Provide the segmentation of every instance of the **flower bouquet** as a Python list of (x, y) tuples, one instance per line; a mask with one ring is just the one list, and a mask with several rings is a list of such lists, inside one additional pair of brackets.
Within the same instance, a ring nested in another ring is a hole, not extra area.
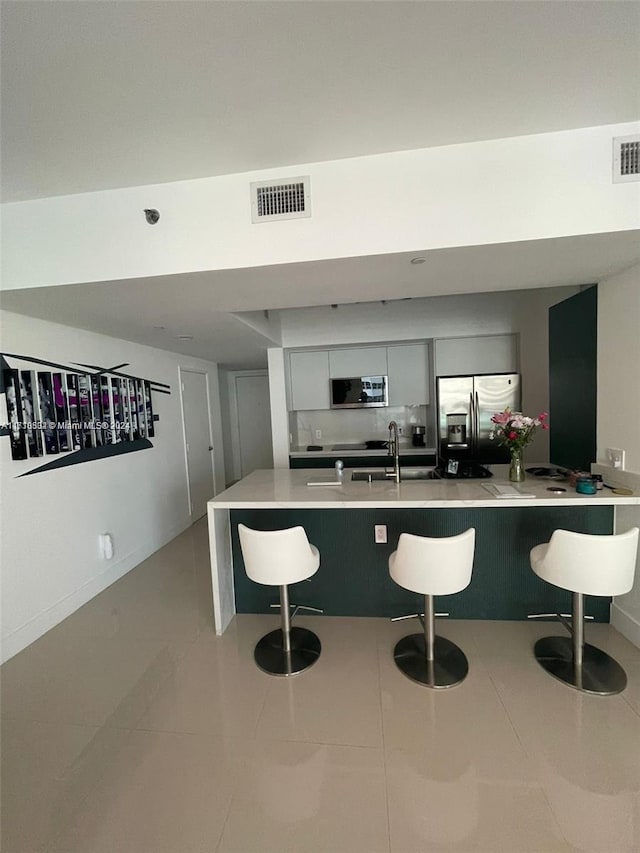
[(508, 447), (511, 455), (511, 463), (509, 473), (509, 480), (521, 483), (525, 478), (525, 474), (522, 457), (523, 449), (531, 442), (538, 427), (544, 430), (548, 430), (547, 413), (543, 412), (536, 417), (529, 417), (507, 408), (503, 411), (495, 414), (491, 418), (492, 426), (489, 437), (493, 440), (497, 439), (501, 445)]

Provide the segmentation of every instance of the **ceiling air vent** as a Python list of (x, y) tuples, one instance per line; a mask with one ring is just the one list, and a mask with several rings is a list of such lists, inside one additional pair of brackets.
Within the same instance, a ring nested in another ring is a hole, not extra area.
[(285, 179), (276, 181), (256, 182), (251, 183), (251, 206), (252, 222), (256, 223), (268, 221), (304, 218), (311, 217), (310, 196), (310, 179), (308, 176)]
[(620, 137), (613, 139), (613, 183), (633, 181), (640, 181), (640, 135)]

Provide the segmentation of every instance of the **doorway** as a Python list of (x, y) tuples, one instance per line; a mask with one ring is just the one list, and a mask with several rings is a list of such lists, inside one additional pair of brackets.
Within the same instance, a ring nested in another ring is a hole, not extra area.
[(237, 419), (238, 451), (238, 464), (240, 479), (257, 469), (273, 468), (273, 455), (271, 429), (271, 418), (268, 373), (265, 371), (236, 372), (234, 378)]
[(207, 510), (207, 501), (215, 495), (213, 460), (213, 449), (208, 378), (207, 373), (179, 368), (187, 477), (189, 507), (192, 523), (205, 515)]

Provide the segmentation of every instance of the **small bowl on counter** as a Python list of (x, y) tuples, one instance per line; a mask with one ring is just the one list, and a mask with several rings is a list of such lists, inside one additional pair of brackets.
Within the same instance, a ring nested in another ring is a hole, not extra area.
[(579, 479), (591, 479), (591, 475), (590, 472), (577, 470), (579, 471), (568, 471), (567, 473), (569, 484), (571, 487), (575, 488)]
[(583, 475), (576, 478), (575, 488), (577, 493), (588, 495), (592, 495), (596, 494), (597, 488), (596, 482), (591, 475)]

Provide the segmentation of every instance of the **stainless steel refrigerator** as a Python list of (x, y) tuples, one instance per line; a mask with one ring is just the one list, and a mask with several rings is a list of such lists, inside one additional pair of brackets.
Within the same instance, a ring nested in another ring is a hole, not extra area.
[(513, 411), (521, 411), (521, 383), (519, 374), (504, 374), (444, 377), (437, 377), (437, 392), (439, 447), (439, 458), (444, 461), (452, 459), (482, 464), (505, 463), (509, 461), (509, 451), (489, 438), (492, 416), (508, 407)]

